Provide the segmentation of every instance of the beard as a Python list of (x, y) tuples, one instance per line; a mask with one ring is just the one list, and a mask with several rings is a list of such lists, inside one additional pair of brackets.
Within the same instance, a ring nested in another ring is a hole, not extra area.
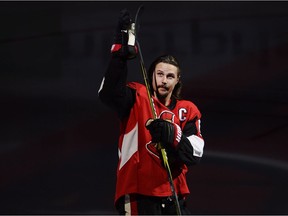
[(156, 92), (157, 98), (161, 99), (165, 99), (168, 95), (168, 92), (163, 94), (161, 94), (158, 92)]
[[(169, 94), (169, 88), (168, 88), (164, 86), (157, 86), (156, 94), (157, 98), (161, 99), (165, 99)], [(159, 92), (159, 88), (163, 88), (167, 91), (165, 93), (161, 93)]]

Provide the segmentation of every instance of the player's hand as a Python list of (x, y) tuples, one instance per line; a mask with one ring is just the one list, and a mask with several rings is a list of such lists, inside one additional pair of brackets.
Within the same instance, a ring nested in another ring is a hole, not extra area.
[(160, 119), (149, 119), (146, 123), (146, 127), (149, 131), (151, 135), (152, 139), (152, 142), (157, 143), (161, 142), (160, 143), (164, 145), (164, 147), (171, 147), (176, 148), (181, 139), (182, 135), (182, 131), (180, 127), (180, 126), (175, 123), (166, 120)]
[(131, 47), (129, 46), (128, 45), (129, 34), (129, 30), (131, 27), (132, 20), (129, 12), (127, 9), (123, 9), (120, 13), (118, 20), (116, 31), (114, 35), (112, 48), (111, 49), (111, 53), (115, 56), (119, 56), (125, 59), (131, 59), (136, 57), (136, 46)]
[(131, 17), (129, 11), (127, 9), (123, 9), (123, 11), (122, 9), (118, 18), (118, 23), (116, 32), (117, 31), (119, 34), (122, 31), (127, 31), (129, 28), (131, 24)]

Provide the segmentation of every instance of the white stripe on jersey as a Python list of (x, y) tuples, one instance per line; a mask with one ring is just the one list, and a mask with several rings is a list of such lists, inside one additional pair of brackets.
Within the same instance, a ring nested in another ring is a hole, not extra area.
[(119, 157), (121, 161), (119, 166), (119, 170), (121, 169), (132, 156), (134, 153), (138, 151), (138, 124), (136, 124), (134, 128), (128, 133), (124, 135), (122, 145), (121, 150), (119, 153)]
[(202, 157), (203, 153), (204, 145), (204, 140), (201, 138), (195, 135), (190, 135), (192, 136), (187, 137), (191, 144), (193, 148), (193, 155), (198, 157)]
[(105, 78), (106, 77), (103, 77), (99, 90), (98, 91), (98, 95), (99, 93), (102, 89), (104, 84)]

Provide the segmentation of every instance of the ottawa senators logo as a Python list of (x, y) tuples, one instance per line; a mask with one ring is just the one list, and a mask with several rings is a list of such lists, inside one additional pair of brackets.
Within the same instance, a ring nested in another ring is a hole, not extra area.
[(165, 110), (161, 112), (159, 116), (160, 119), (166, 120), (172, 122), (176, 121), (175, 120), (175, 114), (173, 112), (166, 110)]
[(152, 143), (152, 141), (150, 141), (150, 142), (146, 144), (146, 148), (149, 153), (155, 157), (159, 159), (160, 157), (160, 153), (158, 149), (158, 144), (156, 143)]
[[(151, 154), (155, 157), (159, 159), (160, 158), (160, 154), (159, 147), (157, 143), (152, 143), (152, 141), (151, 141), (146, 144), (146, 148), (150, 154)], [(165, 110), (160, 113), (158, 118), (161, 119), (166, 120), (172, 122), (174, 122), (176, 120), (175, 115), (174, 113), (168, 110)], [(176, 122), (176, 123), (180, 123), (178, 122)]]

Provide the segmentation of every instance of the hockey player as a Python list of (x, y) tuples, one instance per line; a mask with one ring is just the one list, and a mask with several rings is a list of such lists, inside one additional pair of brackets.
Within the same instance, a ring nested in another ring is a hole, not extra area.
[(159, 56), (151, 65), (148, 71), (149, 80), (151, 87), (151, 94), (158, 118), (154, 119), (149, 102), (145, 85), (135, 82), (127, 82), (127, 61), (134, 58), (138, 47), (129, 50), (127, 44), (128, 38), (127, 31), (131, 23), (131, 19), (128, 10), (122, 10), (119, 17), (118, 24), (111, 51), (111, 58), (98, 93), (102, 102), (116, 111), (121, 121), (119, 141), (118, 145), (119, 161), (117, 169), (117, 178), (115, 200), (116, 208), (121, 215), (156, 214), (176, 214), (176, 208), (171, 198), (172, 194), (167, 175), (157, 143), (164, 145), (167, 153), (172, 175), (182, 214), (189, 214), (185, 201), (189, 191), (186, 179), (186, 175), (189, 166), (197, 164), (203, 155), (204, 141), (200, 132), (200, 121), (201, 115), (195, 104), (190, 101), (180, 99), (181, 87), (181, 73), (179, 63), (175, 57), (168, 55)]

